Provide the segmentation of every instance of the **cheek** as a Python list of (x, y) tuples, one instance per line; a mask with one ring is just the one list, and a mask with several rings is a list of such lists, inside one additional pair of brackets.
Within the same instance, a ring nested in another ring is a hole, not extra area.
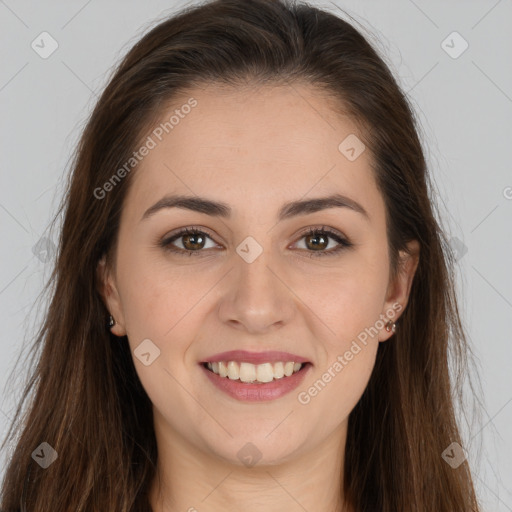
[(161, 256), (141, 252), (135, 253), (123, 259), (119, 266), (119, 281), (122, 285), (120, 291), (123, 301), (123, 308), (128, 336), (135, 343), (137, 339), (151, 338), (162, 340), (167, 337), (174, 328), (204, 293), (201, 287), (209, 282), (203, 278), (203, 285), (197, 280), (193, 280), (184, 272), (171, 268)]
[(317, 364), (310, 378), (306, 380), (297, 393), (297, 400), (304, 423), (321, 438), (328, 436), (336, 429), (343, 428), (350, 414), (360, 399), (366, 388), (375, 364), (375, 359), (379, 344), (375, 325), (380, 313), (379, 302), (374, 294), (375, 290), (359, 286), (360, 280), (351, 281), (347, 280), (343, 289), (338, 291), (320, 312), (327, 317), (326, 323), (336, 332), (318, 340)]
[(329, 329), (321, 329), (324, 334), (319, 341), (317, 353), (318, 365), (311, 379), (302, 386), (303, 400), (299, 399), (299, 403), (319, 410), (329, 410), (329, 419), (317, 428), (328, 428), (347, 417), (363, 393), (373, 370), (376, 355), (379, 344), (378, 335), (384, 324), (381, 318), (387, 287), (386, 262), (374, 261), (370, 263), (368, 259), (359, 258), (343, 271), (331, 272), (328, 279), (320, 280), (321, 285), (309, 288), (306, 302), (314, 305), (314, 312)]
[[(180, 425), (185, 436), (191, 424), (204, 422), (203, 412), (190, 397), (189, 393), (193, 392), (193, 380), (191, 381), (189, 354), (188, 350), (202, 325), (201, 318), (204, 314), (202, 298), (215, 281), (213, 276), (202, 275), (202, 279), (195, 279), (183, 272), (172, 271), (168, 265), (163, 269), (161, 261), (150, 261), (147, 257), (140, 261), (135, 258), (127, 259), (124, 268), (123, 306), (129, 343), (136, 371), (143, 387), (157, 411), (166, 416), (170, 422)], [(141, 352), (142, 341), (150, 339), (154, 346), (145, 341), (151, 362), (146, 366), (138, 356)], [(183, 412), (182, 421), (171, 420), (176, 409)]]
[(384, 265), (378, 263), (371, 265), (361, 259), (345, 266), (342, 270), (333, 270), (316, 280), (316, 286), (307, 285), (303, 287), (302, 297), (320, 321), (327, 327), (326, 331), (327, 348), (329, 352), (341, 350), (362, 332), (375, 326), (383, 309), (387, 288), (387, 273)]
[(366, 388), (374, 367), (378, 344), (374, 343), (364, 345), (359, 343), (354, 345), (350, 344), (346, 350), (332, 354), (327, 365), (317, 371), (314, 377), (301, 388), (297, 398), (303, 409), (301, 413), (305, 420), (312, 423), (310, 427), (322, 437), (326, 436), (345, 423)]

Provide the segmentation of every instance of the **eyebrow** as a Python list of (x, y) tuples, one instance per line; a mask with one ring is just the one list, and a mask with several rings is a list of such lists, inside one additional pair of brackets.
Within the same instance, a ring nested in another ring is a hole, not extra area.
[[(185, 209), (212, 216), (230, 219), (232, 210), (228, 204), (197, 196), (175, 195), (167, 195), (146, 210), (141, 219), (141, 221), (152, 216), (157, 212), (164, 209), (175, 208)], [(286, 203), (280, 209), (278, 215), (278, 220), (281, 221), (302, 215), (311, 214), (325, 209), (334, 208), (347, 208), (361, 214), (369, 221), (369, 216), (366, 210), (357, 202), (345, 196), (338, 194), (334, 194), (324, 197), (298, 200)]]

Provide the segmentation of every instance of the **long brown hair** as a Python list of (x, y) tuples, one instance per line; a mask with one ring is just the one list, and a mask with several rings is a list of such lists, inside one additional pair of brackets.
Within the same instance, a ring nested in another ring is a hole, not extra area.
[[(186, 8), (155, 26), (133, 47), (118, 66), (93, 111), (77, 149), (66, 193), (55, 219), (63, 217), (54, 271), (47, 285), (51, 300), (32, 348), (37, 357), (5, 442), (19, 432), (4, 477), (0, 507), (4, 512), (108, 511), (125, 512), (150, 510), (148, 491), (155, 474), (157, 457), (151, 403), (138, 378), (127, 340), (113, 337), (106, 325), (107, 311), (99, 293), (96, 270), (99, 259), (114, 250), (122, 205), (136, 168), (99, 199), (96, 191), (128, 160), (164, 106), (189, 87), (209, 83), (227, 84), (308, 83), (326, 91), (362, 128), (362, 137), (373, 158), (376, 181), (385, 201), (392, 270), (396, 271), (398, 250), (405, 250), (407, 241), (418, 240), (422, 250), (408, 305), (401, 318), (399, 329), (392, 342), (380, 344), (375, 368), (362, 398), (350, 414), (343, 475), (339, 479), (347, 501), (357, 512), (450, 512), (479, 510), (467, 461), (453, 469), (440, 455), (453, 441), (462, 445), (454, 410), (454, 397), (461, 388), (457, 378), (464, 370), (468, 349), (456, 302), (451, 259), (431, 196), (431, 185), (413, 109), (381, 57), (360, 32), (339, 17), (309, 5), (285, 0), (217, 0)], [(37, 463), (34, 450), (48, 450), (47, 442), (58, 457), (46, 470)]]

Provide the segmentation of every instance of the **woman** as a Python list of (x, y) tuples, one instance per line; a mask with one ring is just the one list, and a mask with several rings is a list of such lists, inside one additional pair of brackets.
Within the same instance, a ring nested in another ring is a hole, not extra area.
[(447, 354), (456, 354), (454, 369), (463, 368), (466, 346), (455, 298), (451, 264), (429, 195), (429, 178), (412, 111), (386, 65), (358, 31), (340, 18), (307, 5), (265, 0), (219, 0), (190, 8), (160, 23), (137, 43), (121, 63), (96, 106), (83, 135), (62, 209), (64, 216), (49, 310), (37, 341), (43, 351), (25, 394), (33, 393), (3, 484), (1, 510), (66, 511), (291, 510), (363, 512), (479, 511), (454, 412)]

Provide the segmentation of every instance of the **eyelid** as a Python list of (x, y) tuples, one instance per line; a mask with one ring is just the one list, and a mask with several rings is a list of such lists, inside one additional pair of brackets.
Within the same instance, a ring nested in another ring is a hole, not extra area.
[(329, 226), (321, 225), (323, 226), (310, 226), (302, 229), (299, 234), (298, 240), (293, 244), (297, 243), (307, 236), (312, 236), (318, 234), (324, 234), (329, 238), (336, 242), (337, 246), (328, 250), (310, 251), (302, 249), (300, 250), (313, 258), (327, 256), (335, 256), (345, 250), (352, 248), (355, 244), (349, 240), (349, 238), (340, 231)]
[(298, 234), (301, 238), (302, 237), (309, 234), (312, 232), (327, 232), (328, 234), (336, 236), (349, 244), (349, 239), (340, 231), (335, 228), (328, 226), (324, 225), (318, 226), (320, 225), (312, 225), (301, 229)]
[[(192, 226), (187, 226), (176, 229), (167, 234), (159, 240), (158, 245), (167, 248), (170, 244), (172, 242), (178, 239), (187, 234), (196, 234), (196, 231), (208, 236), (211, 240), (217, 244), (215, 237), (209, 229), (202, 226), (194, 225), (190, 225)], [(185, 253), (187, 251), (179, 248), (175, 248), (177, 252), (181, 252)], [(194, 252), (205, 252), (204, 251), (191, 251)], [(172, 251), (174, 249), (168, 249)]]

